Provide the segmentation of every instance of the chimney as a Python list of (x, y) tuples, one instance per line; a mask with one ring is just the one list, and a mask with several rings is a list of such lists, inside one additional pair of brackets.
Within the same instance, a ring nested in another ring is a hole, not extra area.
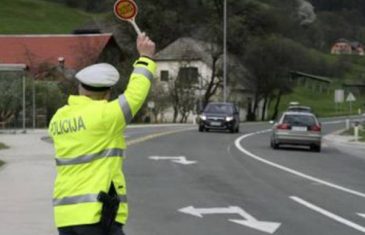
[(65, 58), (63, 57), (58, 57), (58, 65), (61, 70), (64, 70), (65, 66)]

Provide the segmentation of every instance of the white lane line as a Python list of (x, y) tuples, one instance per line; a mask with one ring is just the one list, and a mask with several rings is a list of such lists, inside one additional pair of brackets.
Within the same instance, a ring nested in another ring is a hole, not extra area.
[(128, 129), (146, 128), (165, 127), (187, 127), (196, 126), (193, 124), (133, 124), (135, 125), (131, 124), (133, 125), (128, 125), (127, 128)]
[(359, 213), (357, 213), (359, 216), (365, 218), (365, 214)]
[(276, 163), (269, 161), (254, 154), (250, 152), (241, 146), (240, 142), (245, 139), (254, 135), (255, 135), (271, 131), (271, 129), (267, 130), (252, 133), (244, 135), (240, 137), (235, 140), (235, 144), (238, 149), (239, 150), (248, 156), (256, 160), (276, 168), (289, 173), (321, 184), (344, 192), (364, 198), (365, 198), (365, 193), (350, 189), (330, 182), (326, 181), (320, 179), (303, 173)]
[(355, 223), (337, 215), (333, 213), (323, 209), (298, 197), (294, 196), (292, 196), (289, 198), (304, 206), (317, 212), (334, 220), (345, 225), (361, 232), (365, 233), (365, 227), (359, 225)]

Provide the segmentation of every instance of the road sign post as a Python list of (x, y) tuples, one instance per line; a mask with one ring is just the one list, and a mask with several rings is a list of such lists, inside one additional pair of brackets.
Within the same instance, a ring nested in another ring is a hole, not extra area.
[(223, 101), (226, 102), (227, 100), (227, 0), (224, 0), (224, 5), (223, 28)]
[(346, 119), (345, 124), (346, 122), (346, 130), (349, 130), (350, 128), (350, 119)]
[(118, 0), (114, 5), (114, 14), (121, 20), (125, 21), (130, 22), (138, 35), (142, 34), (141, 33), (141, 31), (135, 21), (138, 11), (138, 7), (136, 3), (132, 0)]
[(157, 122), (157, 118), (156, 116), (156, 120), (152, 120), (154, 116), (155, 116), (153, 112), (155, 107), (155, 102), (153, 101), (149, 101), (147, 104), (148, 109), (150, 118), (150, 122), (155, 121), (153, 122)]
[(336, 90), (335, 91), (334, 101), (335, 103), (335, 111), (337, 112), (339, 111), (339, 107), (341, 107), (341, 105), (344, 101), (344, 90), (342, 89), (338, 89)]
[(350, 114), (352, 113), (352, 102), (356, 101), (356, 99), (354, 95), (350, 92), (347, 97), (346, 100), (349, 104)]
[(354, 125), (354, 137), (356, 142), (358, 142), (359, 138), (359, 123), (357, 120)]

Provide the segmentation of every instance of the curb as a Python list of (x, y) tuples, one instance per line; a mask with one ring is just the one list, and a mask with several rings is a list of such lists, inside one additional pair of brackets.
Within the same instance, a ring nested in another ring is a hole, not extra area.
[(324, 136), (323, 139), (329, 142), (336, 144), (345, 145), (349, 147), (352, 147), (360, 149), (365, 149), (365, 142), (354, 142), (354, 137), (350, 136), (340, 136), (339, 134), (345, 130), (346, 129), (341, 129)]

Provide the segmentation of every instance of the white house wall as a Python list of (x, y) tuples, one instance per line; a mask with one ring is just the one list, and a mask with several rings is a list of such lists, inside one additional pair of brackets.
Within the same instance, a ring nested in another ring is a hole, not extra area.
[[(168, 71), (169, 73), (169, 79), (176, 79), (178, 75), (179, 69), (182, 67), (194, 67), (198, 68), (199, 80), (199, 84), (196, 85), (204, 87), (205, 84), (209, 81), (212, 71), (210, 67), (208, 65), (201, 61), (157, 61), (157, 75), (160, 82), (160, 77), (161, 71)], [(172, 107), (165, 110), (163, 117), (164, 121), (171, 122), (173, 119), (173, 111)], [(190, 114), (188, 118), (188, 122), (193, 122), (195, 118), (195, 115), (191, 114)], [(203, 93), (204, 91), (205, 90), (200, 91)]]
[(175, 80), (177, 76), (180, 68), (183, 67), (196, 67), (198, 68), (198, 72), (201, 77), (203, 82), (206, 83), (210, 78), (212, 71), (208, 65), (201, 61), (191, 61), (187, 62), (177, 61), (158, 61), (157, 64), (157, 75), (160, 80), (160, 75), (161, 71), (169, 71), (169, 77)]
[[(175, 61), (157, 61), (157, 77), (160, 82), (160, 77), (161, 71), (169, 71), (169, 79), (176, 79), (180, 68), (183, 67), (197, 67), (198, 69), (199, 79), (201, 79), (202, 84), (197, 84), (203, 86), (209, 82), (211, 75), (212, 71), (210, 67), (205, 63), (201, 61), (191, 61), (187, 62)], [(162, 122), (172, 122), (173, 118), (173, 111), (172, 106), (164, 111), (163, 118)], [(240, 113), (240, 117), (241, 121), (245, 121), (246, 119), (247, 110), (245, 108), (241, 108)], [(194, 122), (196, 115), (191, 113), (188, 118), (188, 122)], [(218, 90), (215, 99), (212, 100), (220, 101), (219, 97), (223, 95), (221, 90)], [(230, 97), (237, 102), (243, 103), (246, 101), (239, 101), (239, 96), (236, 98)], [(168, 89), (167, 83), (165, 81), (166, 85), (166, 89)], [(260, 108), (257, 112), (261, 112)], [(232, 92), (227, 92), (230, 94)], [(260, 107), (262, 105), (260, 102)], [(204, 93), (204, 90), (201, 91)]]

